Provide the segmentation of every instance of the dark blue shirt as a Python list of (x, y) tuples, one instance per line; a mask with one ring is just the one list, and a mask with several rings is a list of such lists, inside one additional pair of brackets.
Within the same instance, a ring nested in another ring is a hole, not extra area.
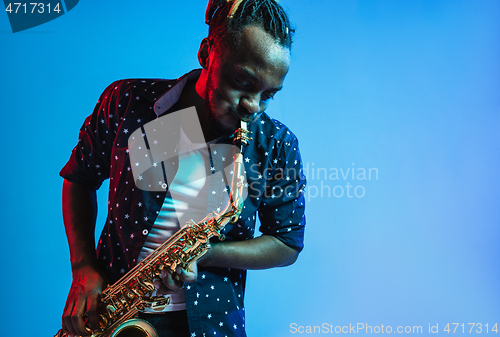
[[(81, 183), (97, 190), (105, 179), (110, 179), (107, 220), (98, 244), (97, 252), (99, 260), (107, 272), (111, 282), (115, 282), (136, 264), (136, 260), (161, 208), (168, 189), (146, 190), (138, 188), (132, 172), (128, 146), (129, 137), (135, 130), (173, 110), (186, 82), (197, 78), (199, 71), (195, 70), (176, 80), (119, 80), (108, 86), (102, 94), (92, 114), (87, 117), (80, 131), (78, 143), (60, 174), (69, 181)], [(227, 240), (246, 240), (254, 237), (256, 216), (260, 219), (260, 232), (277, 238), (288, 246), (300, 251), (303, 247), (305, 219), (305, 203), (303, 194), (306, 182), (303, 173), (297, 138), (285, 125), (263, 113), (258, 120), (248, 126), (253, 138), (244, 149), (244, 161), (248, 191), (243, 210), (237, 223), (223, 228)], [(245, 336), (244, 306), (243, 302), (246, 270), (221, 268), (209, 268), (199, 267), (198, 282), (185, 286), (186, 302), (191, 336)], [(158, 165), (156, 175), (163, 177), (162, 165)], [(231, 144), (229, 137), (223, 137), (219, 142)], [(212, 153), (215, 162), (217, 156)]]

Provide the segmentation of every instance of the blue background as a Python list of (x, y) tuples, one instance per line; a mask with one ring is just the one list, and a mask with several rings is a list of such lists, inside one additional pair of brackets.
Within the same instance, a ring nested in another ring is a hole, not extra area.
[[(466, 334), (471, 327), (466, 323), (500, 324), (500, 178), (500, 1), (302, 1), (282, 0), (297, 30), (292, 57), (292, 67), (282, 90), (271, 105), (268, 112), (288, 125), (298, 136), (309, 179), (307, 215), (306, 248), (293, 266), (249, 273), (246, 298), (247, 330), (250, 336), (292, 336), (291, 323), (297, 326), (367, 324), (373, 326), (422, 326), (425, 335), (429, 326), (439, 324), (439, 335), (449, 335), (442, 331), (447, 323), (465, 323)], [(6, 13), (0, 15), (0, 108), (2, 119), (0, 137), (2, 190), (1, 195), (2, 231), (0, 249), (2, 260), (0, 288), (2, 336), (51, 336), (59, 329), (62, 310), (71, 280), (69, 256), (61, 215), (61, 178), (57, 175), (76, 143), (79, 127), (104, 88), (115, 79), (140, 77), (175, 78), (197, 66), (196, 50), (207, 31), (204, 21), (205, 0), (181, 1), (83, 1), (62, 17), (27, 31), (12, 34)], [(106, 185), (99, 192), (101, 210), (106, 210)], [(358, 173), (373, 168), (371, 179), (361, 180)], [(97, 225), (101, 227), (106, 215), (101, 211)]]

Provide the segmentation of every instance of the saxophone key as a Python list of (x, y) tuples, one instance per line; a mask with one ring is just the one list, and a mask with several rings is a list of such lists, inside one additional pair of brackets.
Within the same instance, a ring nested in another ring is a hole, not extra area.
[(166, 306), (170, 304), (170, 296), (166, 296), (168, 297), (156, 297), (155, 296), (154, 301), (151, 302), (150, 308), (155, 311), (162, 311)]

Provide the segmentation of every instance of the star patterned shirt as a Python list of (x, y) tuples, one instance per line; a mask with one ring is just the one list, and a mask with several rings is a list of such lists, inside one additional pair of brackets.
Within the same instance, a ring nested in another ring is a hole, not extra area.
[[(153, 165), (147, 176), (156, 178), (164, 188), (149, 189), (139, 186), (143, 182), (135, 181), (132, 172), (128, 144), (129, 136), (139, 128), (167, 113), (172, 112), (186, 82), (194, 80), (199, 76), (200, 70), (195, 70), (176, 80), (150, 79), (119, 80), (109, 85), (101, 95), (92, 114), (86, 118), (80, 130), (78, 142), (60, 175), (69, 181), (84, 184), (93, 189), (98, 189), (104, 180), (109, 178), (108, 215), (97, 248), (97, 255), (111, 282), (115, 282), (136, 264), (141, 249), (160, 211), (168, 189), (161, 181), (168, 163)], [(244, 201), (243, 210), (237, 223), (228, 225), (222, 230), (227, 240), (246, 240), (254, 237), (257, 216), (260, 221), (260, 233), (273, 236), (300, 252), (303, 247), (305, 216), (304, 190), (306, 182), (303, 172), (297, 138), (285, 125), (263, 113), (258, 120), (247, 126), (253, 138), (244, 149), (244, 163), (248, 196)], [(246, 276), (246, 270), (199, 266), (198, 281), (184, 286), (190, 333), (192, 337), (211, 336), (246, 336), (243, 300)], [(227, 159), (209, 147), (213, 164), (212, 171), (219, 171)], [(211, 194), (227, 194), (227, 185), (221, 182), (210, 184)], [(214, 198), (209, 212), (223, 209), (222, 198)], [(230, 137), (223, 137), (219, 143), (232, 144)], [(171, 164), (175, 171), (175, 161)]]

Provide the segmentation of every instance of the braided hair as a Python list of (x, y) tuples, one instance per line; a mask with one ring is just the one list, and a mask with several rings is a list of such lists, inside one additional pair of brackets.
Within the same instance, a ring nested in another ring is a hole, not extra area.
[(237, 37), (248, 25), (259, 25), (267, 32), (282, 46), (291, 49), (293, 29), (292, 29), (287, 15), (283, 9), (278, 3), (278, 0), (209, 0), (204, 21), (209, 25), (209, 37), (227, 44), (237, 42)]

